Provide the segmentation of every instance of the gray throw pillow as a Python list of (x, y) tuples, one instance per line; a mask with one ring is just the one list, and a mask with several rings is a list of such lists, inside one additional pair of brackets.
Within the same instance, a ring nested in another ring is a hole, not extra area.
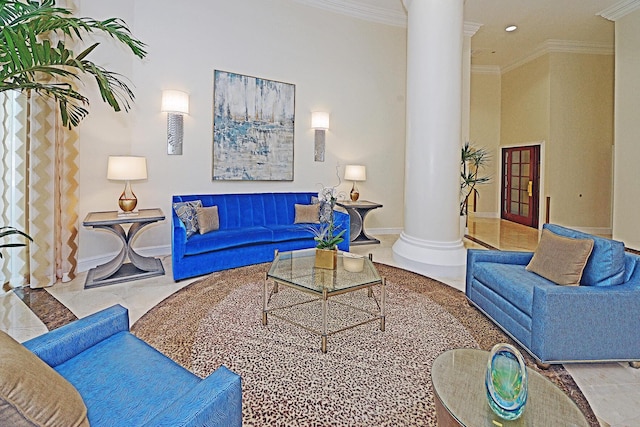
[(182, 202), (173, 203), (173, 208), (177, 215), (184, 224), (186, 229), (187, 238), (198, 232), (199, 228), (197, 219), (196, 208), (202, 207), (202, 203), (199, 199), (194, 201)]

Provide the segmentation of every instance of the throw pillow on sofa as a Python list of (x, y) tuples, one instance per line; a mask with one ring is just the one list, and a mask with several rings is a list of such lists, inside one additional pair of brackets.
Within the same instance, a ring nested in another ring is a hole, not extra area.
[(320, 204), (303, 205), (301, 204), (294, 204), (295, 214), (294, 224), (305, 223), (319, 223), (319, 218)]
[(202, 207), (202, 203), (199, 199), (195, 201), (183, 202), (179, 202), (173, 203), (173, 208), (177, 215), (183, 223), (185, 225), (187, 237), (188, 238), (199, 230), (197, 219), (196, 208)]
[(539, 243), (530, 262), (526, 267), (526, 270), (533, 272), (559, 285), (563, 285), (578, 286), (589, 257), (593, 249), (594, 243), (592, 239), (576, 239), (557, 235), (547, 229), (543, 229)]
[(204, 234), (209, 232), (214, 231), (219, 229), (219, 223), (218, 206), (212, 206), (210, 207), (196, 207), (196, 214), (197, 222), (200, 234)]
[(543, 228), (549, 230), (557, 235), (579, 239), (590, 239), (594, 241), (594, 247), (585, 267), (580, 284), (586, 286), (609, 286), (622, 284), (625, 280), (625, 246), (623, 242), (610, 239), (589, 234), (554, 224), (544, 224)]
[(38, 357), (5, 333), (0, 330), (0, 379), (0, 426), (90, 426), (87, 417), (87, 409), (78, 391), (64, 378)]

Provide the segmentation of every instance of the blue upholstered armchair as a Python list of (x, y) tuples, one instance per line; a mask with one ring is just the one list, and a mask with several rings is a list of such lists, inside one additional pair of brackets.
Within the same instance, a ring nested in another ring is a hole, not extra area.
[(130, 333), (127, 308), (116, 305), (25, 342), (23, 345), (56, 371), (78, 391), (87, 408), (87, 419), (92, 426), (242, 426), (241, 377), (222, 366), (205, 379), (197, 377)]

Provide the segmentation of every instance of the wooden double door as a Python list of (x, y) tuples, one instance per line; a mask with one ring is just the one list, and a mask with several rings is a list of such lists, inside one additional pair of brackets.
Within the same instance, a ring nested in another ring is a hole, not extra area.
[(501, 198), (501, 218), (532, 227), (538, 228), (540, 197), (539, 183), (540, 159), (540, 145), (502, 148), (502, 175)]

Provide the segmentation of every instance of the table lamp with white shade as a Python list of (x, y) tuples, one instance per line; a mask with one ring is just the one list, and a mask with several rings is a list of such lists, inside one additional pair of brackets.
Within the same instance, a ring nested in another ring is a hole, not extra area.
[(347, 180), (353, 181), (353, 185), (352, 189), (350, 193), (350, 197), (352, 201), (357, 201), (359, 198), (359, 191), (356, 184), (357, 181), (366, 181), (366, 170), (365, 166), (361, 165), (346, 165), (344, 178)]
[(130, 180), (142, 180), (147, 178), (147, 171), (146, 158), (138, 156), (109, 156), (108, 163), (107, 179), (125, 181), (125, 187), (119, 199), (119, 206), (124, 215), (135, 215), (134, 209), (137, 207), (137, 199), (131, 188)]

